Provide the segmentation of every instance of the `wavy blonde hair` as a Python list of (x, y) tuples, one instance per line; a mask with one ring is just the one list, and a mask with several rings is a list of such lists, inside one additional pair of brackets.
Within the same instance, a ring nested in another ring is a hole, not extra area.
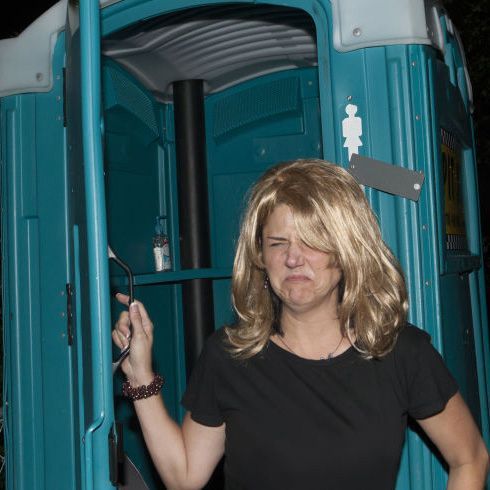
[(382, 357), (393, 348), (399, 331), (405, 322), (408, 306), (405, 282), (399, 263), (383, 241), (377, 220), (359, 185), (346, 170), (329, 162), (313, 159), (305, 159), (277, 165), (267, 171), (251, 189), (246, 210), (243, 217), (234, 263), (232, 283), (233, 304), (238, 316), (238, 324), (225, 328), (231, 352), (239, 358), (248, 358), (260, 352), (268, 342), (271, 334), (280, 332), (280, 301), (270, 288), (264, 289), (265, 272), (262, 260), (262, 229), (276, 206), (284, 204), (291, 208), (299, 237), (311, 248), (333, 254), (334, 262), (342, 271), (339, 295), (338, 313), (342, 332), (366, 358)]

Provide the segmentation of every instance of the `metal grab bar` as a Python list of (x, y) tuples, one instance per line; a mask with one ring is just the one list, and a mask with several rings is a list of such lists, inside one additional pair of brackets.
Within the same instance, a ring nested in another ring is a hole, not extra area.
[[(131, 269), (128, 264), (121, 260), (114, 252), (108, 244), (108, 256), (110, 260), (112, 260), (124, 270), (126, 274), (128, 279), (129, 299), (129, 305), (134, 301), (134, 283), (133, 274)], [(121, 364), (124, 360), (130, 353), (130, 344), (120, 352), (118, 357), (112, 364), (112, 371), (113, 375), (118, 369)]]

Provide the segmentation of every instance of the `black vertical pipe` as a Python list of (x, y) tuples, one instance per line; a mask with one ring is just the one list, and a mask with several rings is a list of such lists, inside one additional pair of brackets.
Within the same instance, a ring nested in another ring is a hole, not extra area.
[[(182, 269), (206, 268), (211, 266), (210, 249), (205, 130), (203, 80), (184, 80), (173, 82), (175, 137), (179, 202), (180, 252)], [(186, 354), (186, 371), (189, 376), (201, 351), (206, 337), (214, 331), (214, 318), (212, 284), (209, 279), (197, 279), (184, 282), (182, 288)]]

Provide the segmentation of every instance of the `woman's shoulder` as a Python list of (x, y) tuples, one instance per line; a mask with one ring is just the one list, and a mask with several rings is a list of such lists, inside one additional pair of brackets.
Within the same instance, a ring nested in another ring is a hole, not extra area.
[(226, 327), (220, 327), (213, 332), (205, 341), (204, 350), (209, 356), (222, 358), (229, 357), (228, 344), (228, 337), (226, 331)]
[(431, 336), (424, 330), (410, 323), (406, 323), (401, 329), (398, 335), (395, 345), (393, 349), (393, 353), (396, 358), (404, 358), (412, 362), (420, 357), (424, 353), (434, 350), (431, 341)]
[(224, 328), (219, 328), (210, 334), (205, 340), (194, 369), (197, 373), (209, 370), (222, 370), (224, 366), (228, 366), (229, 364), (230, 356), (226, 347), (226, 340), (227, 336)]
[(430, 335), (422, 329), (410, 323), (406, 323), (401, 329), (398, 335), (396, 346), (399, 347), (416, 347), (427, 342), (430, 343), (431, 339)]
[(442, 357), (432, 344), (430, 335), (423, 330), (408, 323), (400, 332), (394, 349), (393, 362), (388, 365), (395, 367), (395, 372), (405, 395), (406, 410), (410, 416), (416, 419), (425, 418), (441, 411), (449, 399), (458, 389), (457, 384), (446, 366)]

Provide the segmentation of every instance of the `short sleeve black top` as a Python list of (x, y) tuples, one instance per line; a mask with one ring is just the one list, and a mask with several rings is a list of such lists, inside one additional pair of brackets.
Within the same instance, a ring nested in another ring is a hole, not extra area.
[(440, 412), (457, 390), (456, 383), (431, 343), (428, 334), (408, 324), (401, 332), (393, 351), (381, 359), (365, 360), (353, 347), (331, 360), (309, 360), (296, 356), (270, 341), (261, 353), (245, 361), (233, 359), (227, 351), (222, 330), (217, 331), (207, 342), (191, 378), (182, 402), (196, 422), (209, 426), (226, 425), (225, 458), (226, 490), (322, 489), (335, 490), (392, 490), (395, 484), (408, 416), (422, 419)]

